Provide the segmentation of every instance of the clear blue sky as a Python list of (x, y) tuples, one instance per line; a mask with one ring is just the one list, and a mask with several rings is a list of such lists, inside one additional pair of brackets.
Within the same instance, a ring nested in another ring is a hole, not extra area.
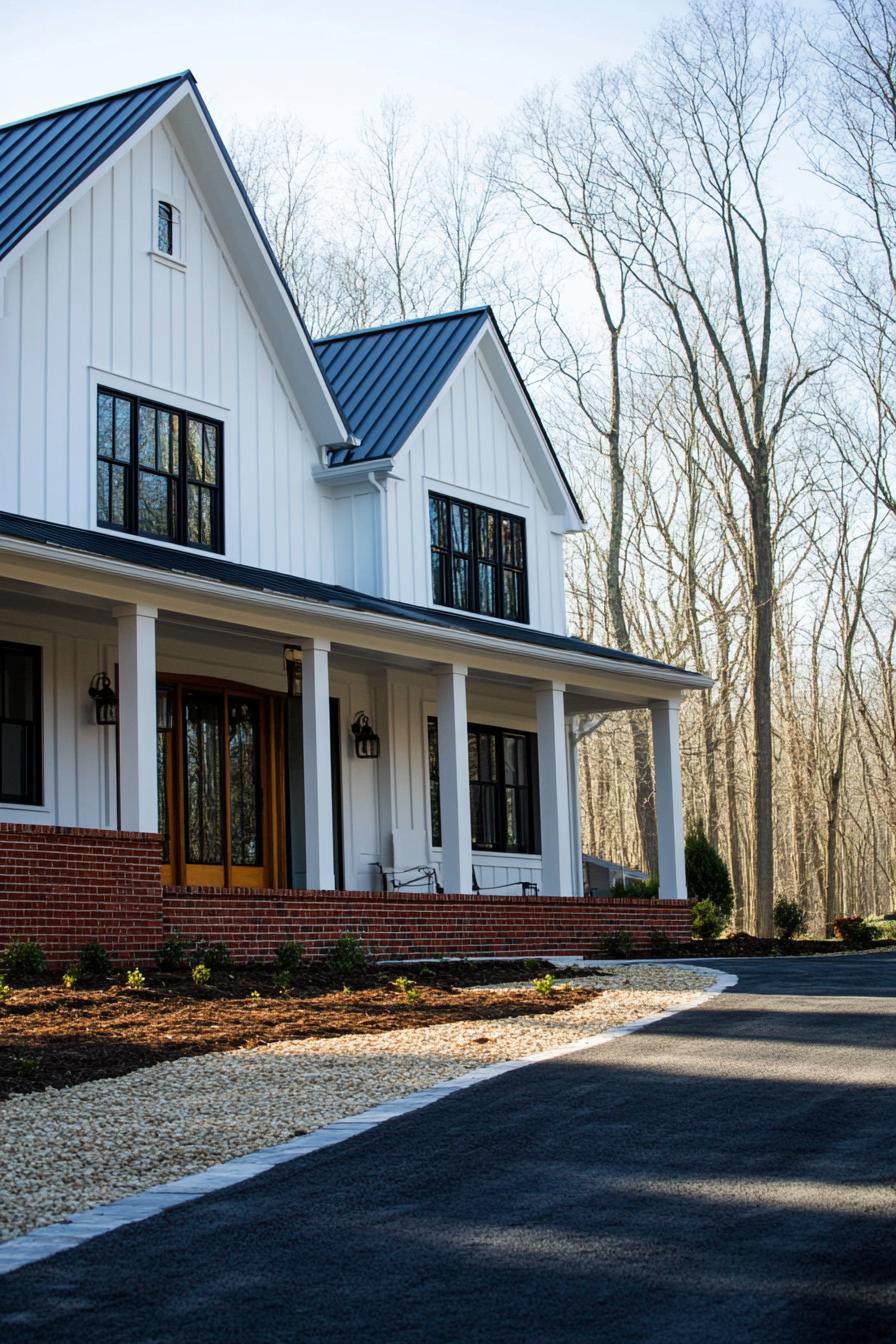
[(215, 119), (225, 134), (235, 120), (250, 123), (272, 112), (292, 112), (312, 131), (334, 141), (353, 137), (361, 112), (374, 110), (383, 93), (410, 95), (424, 119), (441, 121), (460, 112), (479, 129), (491, 128), (532, 86), (555, 79), (563, 83), (599, 60), (625, 59), (663, 17), (683, 13), (687, 0), (462, 0), (184, 0), (156, 0), (138, 5), (129, 0), (7, 0), (3, 13), (5, 34), (0, 63), (0, 123), (191, 67)]

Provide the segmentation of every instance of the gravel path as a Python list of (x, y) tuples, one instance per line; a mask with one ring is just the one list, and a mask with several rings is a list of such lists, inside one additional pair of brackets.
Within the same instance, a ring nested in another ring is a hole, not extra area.
[[(676, 1005), (712, 984), (715, 974), (670, 965), (619, 966), (611, 975), (582, 981), (607, 991), (591, 1001), (551, 1015), (456, 1023), (339, 1038), (309, 1038), (236, 1051), (185, 1058), (142, 1069), (122, 1077), (12, 1098), (0, 1108), (0, 1239), (15, 1236), (82, 1210), (111, 1201), (356, 1114), (374, 1105), (444, 1081), (485, 1064), (517, 1058), (581, 1039)], [(482, 991), (501, 994), (512, 985)]]

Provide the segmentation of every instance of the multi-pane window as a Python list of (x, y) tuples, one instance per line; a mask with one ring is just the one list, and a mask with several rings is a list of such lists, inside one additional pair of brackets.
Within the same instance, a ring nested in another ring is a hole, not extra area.
[(437, 604), (520, 622), (528, 621), (526, 582), (525, 526), (523, 518), (437, 494), (429, 494), (433, 599)]
[(37, 647), (0, 642), (0, 803), (39, 805), (42, 801), (41, 743), (41, 651)]
[(180, 258), (180, 211), (168, 201), (159, 200), (157, 206), (156, 235), (156, 251), (174, 258)]
[[(535, 734), (479, 725), (469, 724), (468, 729), (468, 747), (472, 843), (475, 850), (529, 853), (539, 853), (535, 806), (537, 739)], [(428, 723), (430, 805), (433, 845), (442, 844), (438, 763), (438, 719), (430, 717)]]
[(98, 525), (213, 551), (222, 551), (222, 428), (219, 423), (186, 412), (100, 388), (97, 409), (97, 517)]

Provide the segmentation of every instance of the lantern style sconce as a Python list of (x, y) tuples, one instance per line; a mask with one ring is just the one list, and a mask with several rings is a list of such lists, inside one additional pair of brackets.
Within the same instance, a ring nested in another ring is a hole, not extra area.
[(357, 757), (363, 759), (375, 759), (379, 757), (380, 751), (380, 739), (374, 730), (366, 713), (359, 711), (356, 715), (351, 725), (351, 730), (355, 738), (355, 752)]
[(164, 733), (172, 732), (174, 728), (175, 708), (175, 694), (174, 687), (167, 685), (158, 685), (156, 695), (157, 721), (157, 731)]
[(117, 697), (109, 678), (105, 672), (98, 672), (93, 678), (89, 687), (89, 695), (94, 702), (96, 722), (99, 726), (115, 726), (117, 722)]
[(287, 675), (287, 693), (289, 697), (294, 698), (300, 697), (302, 693), (302, 651), (299, 647), (285, 646), (283, 650), (283, 657)]

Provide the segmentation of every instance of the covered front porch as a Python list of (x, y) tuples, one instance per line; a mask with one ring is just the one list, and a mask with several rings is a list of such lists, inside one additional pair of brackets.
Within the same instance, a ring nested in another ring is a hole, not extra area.
[[(141, 564), (21, 539), (4, 538), (0, 600), (4, 641), (41, 651), (41, 801), (0, 807), (0, 821), (161, 834), (161, 880), (165, 886), (260, 890), (393, 890), (574, 896), (582, 894), (575, 757), (570, 728), (577, 715), (649, 707), (653, 726), (661, 898), (685, 898), (678, 734), (678, 701), (691, 676), (652, 664), (582, 653), (573, 642), (516, 627), (512, 640), (472, 624), (386, 604), (321, 600), (271, 590), (255, 571), (187, 575), (170, 566), (171, 552), (141, 544)], [(88, 688), (105, 679), (115, 700), (112, 724), (101, 726)], [(356, 730), (369, 725), (363, 750)]]

